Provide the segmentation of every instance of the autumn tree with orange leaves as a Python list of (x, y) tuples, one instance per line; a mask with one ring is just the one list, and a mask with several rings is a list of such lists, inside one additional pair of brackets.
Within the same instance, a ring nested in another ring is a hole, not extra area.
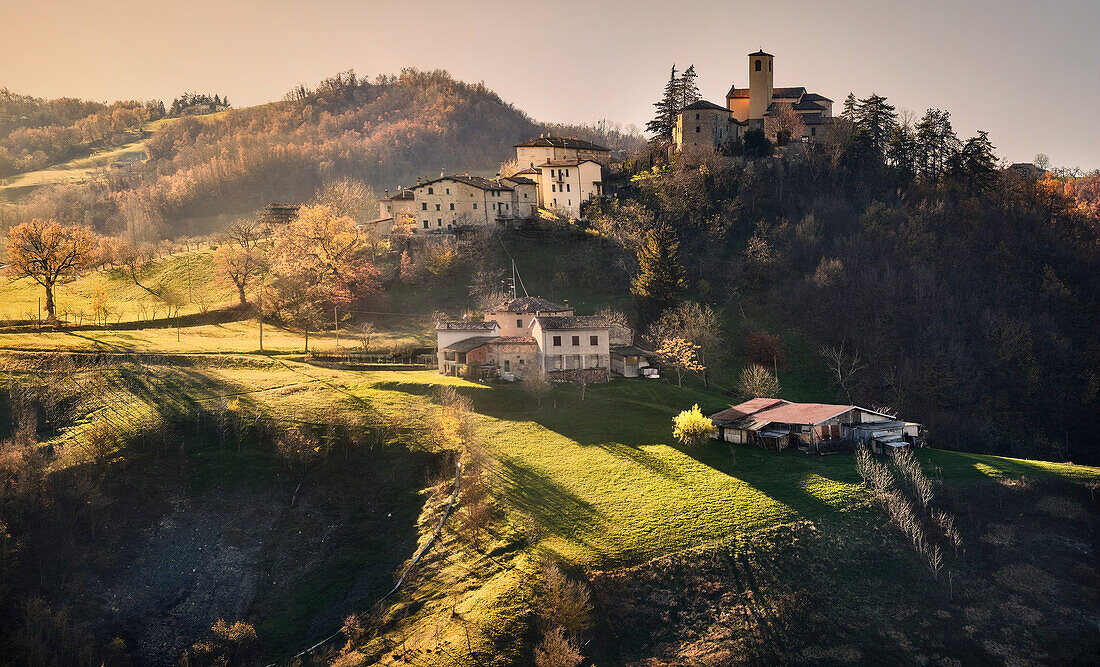
[(322, 313), (332, 313), (332, 307), (347, 308), (381, 294), (380, 273), (371, 261), (368, 240), (349, 216), (335, 214), (327, 205), (302, 207), (296, 219), (276, 234), (271, 259), (270, 299), (265, 299), (265, 310), (290, 325), (303, 331), (307, 337), (310, 330), (317, 330), (324, 320)]
[(56, 323), (54, 289), (57, 284), (72, 281), (93, 265), (98, 244), (97, 236), (87, 226), (65, 226), (53, 220), (34, 219), (11, 228), (9, 234), (7, 274), (15, 278), (30, 278), (45, 288), (47, 322)]

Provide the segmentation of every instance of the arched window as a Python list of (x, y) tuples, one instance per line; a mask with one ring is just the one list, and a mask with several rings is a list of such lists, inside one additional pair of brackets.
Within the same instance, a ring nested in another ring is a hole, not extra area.
[(762, 67), (762, 65), (761, 60), (757, 59), (755, 62), (755, 71), (761, 71)]

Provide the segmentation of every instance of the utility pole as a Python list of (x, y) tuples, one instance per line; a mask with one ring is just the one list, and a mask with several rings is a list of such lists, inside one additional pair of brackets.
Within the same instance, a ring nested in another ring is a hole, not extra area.
[(37, 330), (41, 333), (41, 297), (38, 297), (38, 305), (37, 326)]
[(259, 343), (260, 351), (263, 352), (263, 285), (264, 287), (262, 279), (259, 288), (259, 295), (258, 299), (259, 305), (258, 313), (259, 323)]

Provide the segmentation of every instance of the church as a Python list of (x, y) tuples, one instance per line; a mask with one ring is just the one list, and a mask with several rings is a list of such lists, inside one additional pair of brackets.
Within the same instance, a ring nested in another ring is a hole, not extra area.
[(717, 150), (728, 141), (736, 141), (742, 138), (745, 132), (752, 129), (765, 129), (765, 121), (769, 116), (786, 112), (786, 105), (799, 116), (803, 126), (801, 141), (812, 142), (824, 139), (824, 128), (831, 121), (833, 100), (819, 94), (808, 92), (804, 86), (784, 87), (775, 88), (773, 82), (774, 56), (761, 50), (748, 54), (748, 88), (740, 88), (733, 84), (727, 94), (725, 106), (701, 100), (684, 108), (678, 115), (673, 137), (677, 151), (702, 149)]

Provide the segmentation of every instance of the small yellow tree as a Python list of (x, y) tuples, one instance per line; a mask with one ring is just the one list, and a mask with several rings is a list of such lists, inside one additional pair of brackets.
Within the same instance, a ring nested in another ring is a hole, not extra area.
[(698, 359), (699, 346), (692, 343), (680, 337), (672, 337), (664, 340), (656, 352), (660, 358), (663, 365), (673, 369), (677, 374), (678, 386), (682, 387), (682, 377), (686, 372), (702, 373), (707, 369)]
[(756, 363), (752, 363), (743, 369), (736, 389), (739, 394), (746, 398), (777, 398), (780, 392), (780, 385), (778, 379), (766, 368)]
[(706, 439), (714, 437), (718, 431), (710, 418), (702, 414), (698, 404), (696, 404), (689, 410), (684, 410), (673, 418), (674, 429), (673, 434), (678, 441), (687, 446), (697, 446), (703, 443)]

